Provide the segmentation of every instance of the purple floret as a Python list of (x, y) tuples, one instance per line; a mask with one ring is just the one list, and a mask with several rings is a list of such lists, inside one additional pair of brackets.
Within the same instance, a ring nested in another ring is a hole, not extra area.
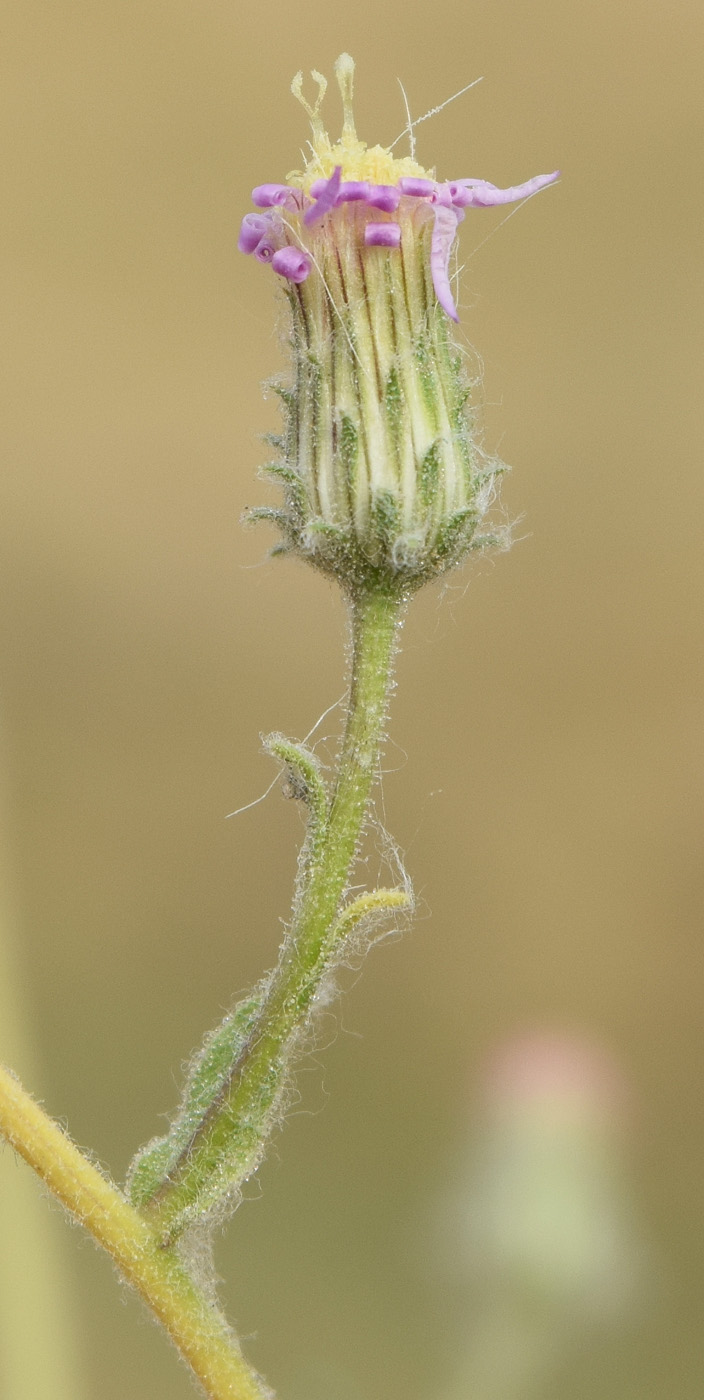
[(427, 197), (433, 194), (436, 188), (436, 182), (428, 179), (413, 177), (402, 177), (399, 181), (399, 188), (402, 194), (411, 197), (420, 198)]
[(295, 283), (301, 283), (308, 277), (312, 265), (311, 260), (305, 252), (289, 245), (274, 252), (271, 262), (273, 270), (280, 275)]
[(300, 209), (302, 201), (301, 191), (281, 184), (273, 183), (266, 183), (254, 188), (252, 192), (252, 202), (257, 206), (266, 208), (280, 206), (293, 210)]
[(320, 182), (315, 182), (318, 190), (314, 204), (307, 209), (304, 215), (304, 224), (309, 225), (318, 221), (334, 208), (340, 190), (342, 166), (337, 166), (331, 177), (320, 186)]
[(459, 318), (450, 287), (448, 272), (450, 252), (456, 233), (458, 219), (455, 211), (443, 204), (436, 204), (435, 215), (431, 244), (430, 262), (434, 288), (439, 303), (451, 319), (458, 322)]
[[(348, 202), (362, 201), (372, 209), (390, 213), (396, 212), (403, 197), (422, 201), (421, 208), (434, 217), (430, 254), (431, 275), (438, 302), (448, 316), (457, 322), (458, 316), (449, 281), (449, 257), (459, 224), (464, 218), (466, 209), (505, 204), (525, 199), (558, 179), (560, 172), (537, 176), (517, 186), (501, 189), (489, 182), (474, 178), (464, 178), (444, 183), (422, 177), (403, 176), (396, 185), (376, 185), (366, 181), (341, 181), (342, 167), (338, 165), (330, 177), (316, 180), (310, 187), (311, 202), (304, 211), (307, 200), (300, 189), (276, 183), (261, 184), (252, 191), (253, 202), (268, 212), (245, 215), (237, 243), (241, 252), (253, 254), (259, 261), (271, 263), (277, 273), (295, 283), (302, 282), (309, 276), (313, 263), (307, 252), (286, 242), (284, 222), (279, 211), (285, 209), (303, 216), (304, 225), (309, 226), (321, 220), (336, 207)], [(393, 221), (367, 222), (364, 233), (364, 246), (398, 248), (401, 242), (401, 225)]]
[(267, 264), (271, 262), (279, 246), (277, 241), (269, 232), (262, 237), (254, 250), (254, 255), (256, 259)]
[(455, 181), (448, 187), (456, 192), (452, 201), (463, 207), (488, 207), (517, 201), (528, 197), (557, 180), (560, 172), (556, 171), (550, 174), (537, 176), (517, 186), (504, 189), (500, 189), (489, 182), (481, 181)]
[(370, 189), (370, 185), (368, 181), (355, 181), (351, 182), (342, 182), (338, 196), (338, 203), (363, 200), (368, 201)]
[(397, 209), (400, 202), (401, 192), (397, 186), (383, 185), (370, 185), (367, 197), (368, 204), (385, 212), (393, 212)]
[(401, 228), (399, 224), (393, 221), (384, 222), (368, 222), (365, 227), (364, 237), (365, 245), (398, 248), (401, 240)]
[(238, 250), (246, 254), (254, 253), (258, 244), (270, 228), (270, 218), (262, 214), (250, 214), (243, 216), (238, 242)]
[(453, 200), (448, 183), (437, 183), (430, 197), (430, 203), (435, 206), (451, 207)]

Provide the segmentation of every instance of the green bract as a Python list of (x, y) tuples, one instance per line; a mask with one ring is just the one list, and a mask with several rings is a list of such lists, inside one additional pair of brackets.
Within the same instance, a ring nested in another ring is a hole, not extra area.
[(430, 225), (426, 208), (399, 209), (400, 249), (364, 245), (364, 227), (372, 211), (351, 202), (334, 209), (308, 236), (319, 275), (284, 288), (292, 319), (293, 381), (279, 389), (286, 429), (276, 441), (281, 458), (264, 469), (283, 483), (284, 509), (259, 508), (252, 516), (277, 522), (283, 537), (277, 551), (294, 551), (353, 589), (378, 580), (408, 590), (454, 565), (467, 551), (497, 541), (479, 530), (501, 465), (487, 462), (474, 446), (468, 404), (470, 387), (459, 350), (452, 342), (448, 319), (436, 299), (429, 264)]

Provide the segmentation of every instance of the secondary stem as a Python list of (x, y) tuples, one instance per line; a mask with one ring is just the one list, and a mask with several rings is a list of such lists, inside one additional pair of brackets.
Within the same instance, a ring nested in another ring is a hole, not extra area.
[(148, 1210), (169, 1239), (187, 1223), (189, 1207), (205, 1204), (210, 1182), (217, 1183), (217, 1167), (236, 1135), (242, 1180), (255, 1168), (262, 1152), (264, 1119), (281, 1091), (284, 1053), (305, 1025), (311, 1001), (331, 960), (331, 939), (360, 838), (384, 732), (397, 627), (402, 601), (397, 594), (378, 588), (355, 599), (352, 611), (352, 653), (349, 709), (328, 821), (320, 846), (255, 1025), (226, 1082)]
[(269, 1393), (245, 1361), (220, 1311), (198, 1289), (173, 1249), (164, 1249), (156, 1232), (126, 1201), (119, 1191), (94, 1168), (5, 1068), (0, 1067), (0, 1131), (69, 1210), (91, 1233), (153, 1310), (200, 1382), (209, 1400), (267, 1400)]

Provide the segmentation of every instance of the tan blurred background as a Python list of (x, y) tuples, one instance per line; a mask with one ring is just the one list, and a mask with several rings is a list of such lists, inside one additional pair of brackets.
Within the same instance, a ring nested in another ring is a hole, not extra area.
[[(485, 81), (418, 130), (418, 158), (444, 177), (479, 176), (505, 186), (561, 165), (564, 179), (497, 230), (503, 211), (470, 211), (462, 229), (462, 338), (482, 356), (485, 441), (514, 467), (504, 495), (521, 537), (511, 554), (469, 568), (415, 603), (405, 628), (384, 783), (385, 821), (405, 852), (422, 908), (413, 932), (374, 951), (298, 1077), (302, 1099), (217, 1253), (228, 1302), (256, 1363), (287, 1400), (439, 1400), (463, 1334), (463, 1273), (437, 1243), (437, 1208), (461, 1182), (472, 1139), (473, 1085), (492, 1046), (533, 1028), (586, 1035), (615, 1057), (632, 1089), (622, 1168), (643, 1257), (637, 1303), (596, 1340), (580, 1333), (534, 1390), (544, 1400), (695, 1400), (704, 1385), (702, 814), (702, 470), (701, 466), (702, 8), (695, 0), (611, 0), (336, 6), (308, 0), (281, 9), (211, 0), (25, 3), (6, 14), (2, 58), (2, 447), (0, 543), (3, 713), (21, 996), (31, 1036), (31, 1082), (51, 1110), (118, 1175), (175, 1101), (180, 1064), (233, 998), (272, 962), (288, 907), (300, 820), (278, 794), (229, 822), (224, 814), (256, 797), (273, 777), (257, 736), (275, 727), (301, 737), (342, 691), (341, 607), (332, 587), (301, 565), (267, 560), (268, 530), (243, 532), (237, 518), (268, 491), (254, 479), (277, 415), (259, 382), (282, 367), (270, 273), (235, 253), (236, 232), (254, 183), (281, 179), (297, 162), (307, 125), (287, 89), (298, 67), (327, 71), (342, 48), (356, 56), (359, 134), (386, 143), (405, 125), (398, 76), (417, 117), (481, 74)], [(81, 1400), (187, 1400), (190, 1381), (100, 1256), (55, 1217), (66, 1283), (80, 1316)], [(326, 114), (336, 129), (339, 107), (331, 89)]]

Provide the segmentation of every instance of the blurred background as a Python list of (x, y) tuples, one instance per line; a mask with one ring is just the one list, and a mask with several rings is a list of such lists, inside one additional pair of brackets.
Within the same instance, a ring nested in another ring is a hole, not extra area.
[[(2, 58), (2, 468), (0, 472), (0, 675), (8, 909), (0, 1050), (77, 1139), (118, 1175), (176, 1102), (181, 1063), (236, 996), (273, 963), (289, 901), (301, 820), (279, 793), (228, 822), (225, 815), (260, 795), (274, 775), (257, 736), (274, 728), (301, 738), (344, 688), (343, 609), (333, 587), (301, 564), (266, 558), (271, 532), (240, 528), (241, 511), (270, 494), (254, 477), (278, 413), (259, 385), (284, 365), (272, 276), (234, 250), (253, 184), (286, 177), (308, 132), (288, 85), (298, 67), (328, 73), (343, 48), (356, 57), (359, 135), (388, 144), (405, 126), (400, 77), (416, 118), (482, 74), (484, 82), (418, 129), (418, 159), (444, 178), (479, 176), (503, 186), (561, 166), (564, 179), (498, 227), (506, 211), (470, 211), (461, 230), (461, 340), (484, 364), (479, 401), (486, 445), (514, 467), (503, 492), (519, 538), (510, 554), (476, 562), (415, 601), (405, 627), (379, 813), (402, 849), (421, 902), (413, 931), (377, 947), (320, 1026), (319, 1048), (298, 1070), (300, 1099), (216, 1254), (225, 1296), (252, 1358), (284, 1400), (646, 1400), (695, 1400), (704, 1385), (702, 814), (702, 472), (701, 468), (702, 8), (695, 0), (548, 0), (342, 7), (306, 0), (285, 12), (223, 0), (61, 0), (50, 6), (27, 0), (5, 17)], [(97, 1251), (40, 1199), (36, 1248), (22, 1256), (14, 1206), (0, 1238), (6, 1309), (35, 1290), (65, 1310), (67, 1400), (187, 1400), (190, 1379)], [(7, 1361), (4, 1400), (43, 1400), (52, 1390)], [(50, 1326), (32, 1341), (32, 1362), (56, 1378), (60, 1347)], [(534, 1045), (550, 1046), (508, 1081), (489, 1067)], [(4, 1151), (3, 1200), (29, 1187)], [(504, 1353), (521, 1359), (502, 1381), (480, 1358)], [(325, 114), (336, 133), (340, 109), (331, 88)], [(589, 1249), (600, 1230), (607, 1243), (595, 1265)]]

